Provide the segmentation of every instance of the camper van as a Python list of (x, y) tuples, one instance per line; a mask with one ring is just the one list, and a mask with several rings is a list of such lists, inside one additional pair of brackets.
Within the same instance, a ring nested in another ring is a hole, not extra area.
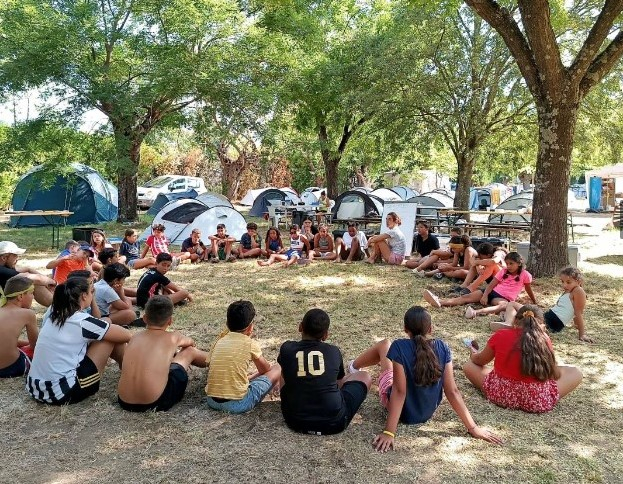
[(204, 182), (202, 178), (176, 175), (163, 175), (149, 181), (143, 185), (137, 188), (137, 202), (139, 207), (150, 207), (156, 198), (161, 193), (174, 193), (194, 190), (197, 194), (201, 194), (207, 192)]

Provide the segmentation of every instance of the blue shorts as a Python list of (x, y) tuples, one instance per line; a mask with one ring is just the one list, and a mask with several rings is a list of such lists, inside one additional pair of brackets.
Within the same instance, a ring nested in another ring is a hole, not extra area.
[(137, 259), (129, 259), (126, 261), (126, 265), (131, 269), (134, 269), (134, 266)]
[(30, 367), (30, 360), (22, 351), (18, 349), (19, 355), (17, 359), (14, 363), (3, 369), (0, 369), (0, 378), (9, 378), (18, 377), (26, 375)]
[(296, 258), (300, 258), (303, 256), (302, 255), (301, 251), (294, 249), (289, 249), (285, 254), (288, 260), (289, 260), (295, 257), (296, 255)]
[(250, 381), (247, 393), (241, 400), (228, 400), (220, 402), (209, 396), (206, 397), (204, 401), (212, 409), (235, 414), (239, 414), (249, 412), (258, 404), (259, 404), (272, 388), (272, 384), (268, 377), (262, 375)]
[(493, 300), (496, 299), (503, 299), (507, 301), (508, 301), (508, 299), (502, 296), (493, 290), (494, 291), (491, 291), (488, 297), (488, 304), (491, 305), (493, 304)]

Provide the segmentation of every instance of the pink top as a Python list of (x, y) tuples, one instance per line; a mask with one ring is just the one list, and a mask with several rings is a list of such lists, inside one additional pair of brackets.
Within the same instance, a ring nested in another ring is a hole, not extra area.
[(153, 257), (155, 257), (159, 254), (164, 252), (165, 253), (169, 253), (168, 246), (168, 242), (166, 236), (160, 237), (155, 237), (154, 235), (150, 235), (147, 239), (146, 244), (150, 247)]
[[(496, 293), (510, 301), (515, 301), (526, 284), (530, 284), (532, 281), (532, 276), (527, 270), (523, 269), (519, 275), (509, 274), (506, 268), (498, 271), (496, 275), (494, 276), (498, 283), (493, 289)], [(507, 274), (506, 278), (503, 277)]]

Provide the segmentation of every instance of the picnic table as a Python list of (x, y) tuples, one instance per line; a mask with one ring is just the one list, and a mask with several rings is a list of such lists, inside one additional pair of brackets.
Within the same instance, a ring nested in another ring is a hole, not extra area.
[(44, 219), (47, 225), (52, 226), (52, 248), (59, 248), (60, 244), (60, 227), (66, 225), (67, 219), (70, 216), (75, 212), (64, 210), (34, 210), (32, 211), (5, 211), (1, 214), (11, 217), (40, 217)]

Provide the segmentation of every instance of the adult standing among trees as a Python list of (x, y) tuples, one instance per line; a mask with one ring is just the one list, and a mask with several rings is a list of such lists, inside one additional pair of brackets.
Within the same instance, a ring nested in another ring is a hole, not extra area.
[[(557, 9), (568, 8), (566, 19), (586, 21), (588, 12), (595, 20), (575, 55), (567, 50), (571, 42), (559, 43), (552, 21), (552, 8), (548, 0), (519, 0), (515, 2), (498, 2), (494, 0), (464, 0), (468, 5), (500, 34), (514, 57), (536, 105), (539, 128), (539, 144), (536, 171), (529, 258), (528, 262), (531, 272), (536, 276), (554, 275), (559, 267), (567, 265), (567, 200), (570, 177), (571, 157), (579, 107), (589, 91), (611, 71), (623, 54), (623, 32), (615, 22), (620, 21), (623, 10), (623, 0), (606, 0), (601, 7), (595, 2), (565, 2), (565, 8), (557, 1)], [(564, 39), (571, 39), (569, 30), (564, 30)], [(519, 19), (511, 5), (518, 5)], [(554, 23), (567, 27), (561, 18)], [(563, 59), (571, 59), (567, 66), (563, 63)]]

